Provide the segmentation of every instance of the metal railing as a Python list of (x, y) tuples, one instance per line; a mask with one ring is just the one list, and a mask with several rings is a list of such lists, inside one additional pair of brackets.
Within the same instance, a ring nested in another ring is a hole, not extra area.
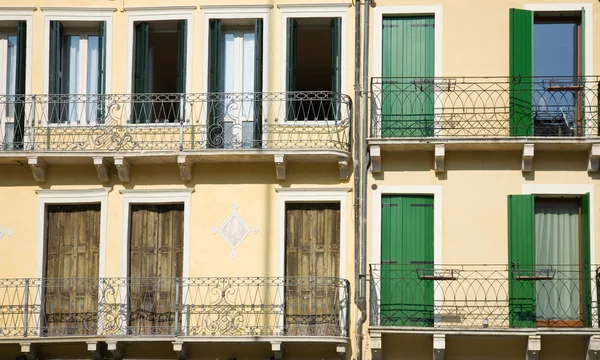
[(69, 151), (113, 151), (156, 150), (191, 151), (214, 148), (219, 149), (329, 149), (349, 151), (350, 141), (349, 137), (352, 120), (352, 104), (349, 96), (330, 92), (283, 92), (279, 93), (211, 93), (189, 94), (61, 95), (20, 95), (0, 96), (0, 150)]
[(599, 135), (598, 118), (600, 76), (562, 77), (543, 78), (539, 77), (441, 78), (371, 78), (371, 138), (398, 138), (431, 137), (439, 138), (470, 137), (478, 138), (519, 136), (560, 137), (591, 137)]
[(370, 264), (370, 326), (395, 327), (483, 328), (598, 327), (598, 289), (600, 268), (592, 266), (588, 269), (575, 265), (538, 265), (534, 266), (512, 265), (462, 265), (400, 264)]
[(349, 283), (346, 279), (307, 277), (261, 277), (225, 278), (148, 278), (6, 279), (0, 280), (0, 337), (40, 337), (106, 335), (233, 336), (322, 336), (347, 337), (349, 333)]

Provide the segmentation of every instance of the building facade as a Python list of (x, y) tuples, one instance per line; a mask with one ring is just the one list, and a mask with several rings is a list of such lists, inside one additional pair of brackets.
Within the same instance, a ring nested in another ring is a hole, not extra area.
[(523, 359), (596, 359), (600, 350), (597, 229), (599, 207), (596, 194), (600, 156), (598, 52), (596, 37), (600, 3), (589, 1), (331, 0), (194, 1), (124, 0), (0, 0), (0, 204), (0, 330), (0, 359)]

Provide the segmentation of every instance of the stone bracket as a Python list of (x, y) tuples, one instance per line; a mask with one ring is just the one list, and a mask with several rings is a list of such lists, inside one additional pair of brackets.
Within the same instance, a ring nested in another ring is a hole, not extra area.
[(526, 355), (526, 360), (537, 360), (539, 355), (539, 353), (541, 350), (541, 336), (539, 335), (531, 335), (528, 337), (528, 341)]
[(382, 167), (381, 150), (379, 145), (373, 145), (375, 146), (371, 146), (369, 151), (370, 155), (371, 163), (371, 171), (374, 173), (378, 173), (382, 171)]
[(336, 351), (339, 360), (345, 360), (346, 358), (346, 354), (347, 350), (346, 345), (341, 345), (341, 344), (336, 346)]
[(271, 349), (273, 352), (273, 359), (278, 360), (282, 360), (283, 358), (283, 346), (281, 342), (271, 342)]
[(598, 172), (598, 171), (600, 167), (600, 144), (593, 144), (588, 153), (588, 162), (587, 171), (590, 172)]
[(382, 358), (382, 334), (380, 333), (371, 333), (370, 336), (370, 344), (371, 356), (372, 360), (381, 360)]
[(180, 173), (180, 175), (183, 181), (190, 181), (192, 180), (192, 176), (193, 164), (189, 159), (189, 158), (184, 155), (179, 155), (177, 159), (177, 163), (179, 167)]
[(344, 158), (339, 158), (338, 161), (340, 177), (340, 180), (345, 180), (349, 178), (349, 168), (348, 159)]
[(93, 160), (94, 165), (97, 171), (98, 177), (101, 182), (108, 182), (109, 180), (108, 170), (109, 166), (107, 159), (103, 157), (94, 157)]
[(187, 347), (185, 343), (181, 341), (174, 341), (176, 342), (172, 342), (173, 346), (173, 349), (177, 355), (177, 359), (180, 360), (186, 360), (187, 358)]
[(446, 341), (445, 336), (444, 334), (434, 334), (433, 337), (433, 359), (436, 360), (444, 360), (445, 354)]
[(37, 182), (42, 183), (46, 181), (46, 166), (45, 162), (41, 159), (39, 157), (35, 156), (36, 157), (29, 157), (28, 159), (28, 163), (33, 173), (34, 178)]
[(590, 337), (586, 356), (586, 360), (600, 360), (600, 336), (598, 335), (594, 335)]
[(38, 347), (36, 344), (28, 343), (20, 343), (21, 351), (27, 359), (28, 360), (37, 360)]
[(130, 180), (130, 172), (131, 166), (130, 164), (125, 158), (121, 157), (115, 157), (114, 160), (115, 165), (117, 169), (118, 175), (121, 182), (129, 182)]
[(444, 172), (445, 170), (445, 145), (443, 144), (435, 144), (434, 153), (434, 168), (435, 172)]
[(534, 146), (534, 144), (524, 144), (523, 150), (522, 153), (522, 172), (531, 172), (533, 169)]
[(107, 344), (103, 342), (87, 342), (87, 350), (92, 353), (92, 359), (97, 360), (103, 360), (106, 355)]
[(111, 356), (116, 360), (120, 360), (124, 357), (124, 353), (125, 347), (124, 343), (117, 342), (116, 340), (108, 340), (106, 341), (107, 347), (107, 349)]
[(276, 155), (275, 154), (274, 159), (276, 170), (276, 175), (278, 180), (285, 180), (286, 178), (286, 166), (287, 160), (285, 156), (286, 155)]

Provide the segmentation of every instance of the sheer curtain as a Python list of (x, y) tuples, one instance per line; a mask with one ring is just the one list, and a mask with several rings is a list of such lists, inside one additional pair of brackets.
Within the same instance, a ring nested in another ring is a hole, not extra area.
[(68, 36), (68, 49), (67, 47), (68, 55), (68, 92), (69, 96), (68, 107), (68, 116), (67, 118), (69, 123), (75, 123), (78, 119), (77, 115), (79, 87), (78, 85), (79, 81), (79, 70), (80, 36)]
[[(12, 100), (9, 95), (15, 95), (16, 89), (16, 66), (17, 44), (17, 36), (7, 36), (7, 60), (6, 95), (9, 97), (7, 98)], [(9, 101), (6, 108), (6, 115), (9, 119), (14, 117), (14, 101)]]
[(95, 124), (97, 120), (98, 108), (98, 101), (97, 94), (98, 96), (99, 60), (99, 36), (88, 36), (87, 43), (87, 59), (88, 57), (87, 68), (86, 111), (86, 115), (88, 124)]
[(537, 320), (580, 320), (579, 253), (579, 207), (576, 202), (546, 201), (536, 201), (535, 216), (535, 236), (536, 264), (538, 269), (556, 268), (553, 280), (536, 281), (537, 295)]

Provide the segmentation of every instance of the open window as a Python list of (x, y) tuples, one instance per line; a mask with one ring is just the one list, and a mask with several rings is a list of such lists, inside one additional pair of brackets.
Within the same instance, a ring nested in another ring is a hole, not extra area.
[(104, 121), (104, 106), (101, 98), (105, 91), (106, 47), (106, 25), (104, 21), (50, 21), (50, 53), (49, 90), (50, 100), (48, 112), (49, 123), (59, 123), (77, 125), (93, 125)]
[(225, 20), (213, 19), (210, 23), (209, 46), (209, 80), (208, 147), (215, 148), (257, 148), (261, 146), (262, 139), (263, 65), (263, 19), (229, 19)]
[(582, 136), (585, 131), (585, 63), (584, 59), (585, 41), (584, 23), (586, 11), (545, 11), (541, 12), (516, 9), (511, 9), (510, 18), (511, 27), (510, 84), (511, 101), (510, 116), (510, 125), (511, 135), (524, 136)]
[(341, 90), (341, 18), (287, 18), (287, 62), (286, 89), (288, 93), (287, 110), (287, 121), (301, 121), (334, 120), (339, 117), (339, 97)]
[(164, 21), (134, 22), (135, 29), (133, 65), (133, 96), (132, 123), (169, 123), (183, 121), (185, 106), (182, 106), (185, 98), (187, 26), (187, 20), (166, 20)]
[(23, 148), (25, 123), (24, 118), (24, 108), (21, 96), (25, 94), (26, 42), (26, 21), (4, 21), (0, 23), (0, 95), (5, 96), (4, 107), (0, 109), (0, 139), (1, 149), (18, 149)]

